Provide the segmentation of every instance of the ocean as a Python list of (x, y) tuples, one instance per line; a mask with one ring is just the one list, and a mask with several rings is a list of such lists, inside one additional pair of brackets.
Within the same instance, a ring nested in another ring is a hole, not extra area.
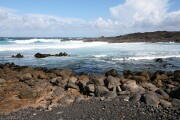
[[(39, 67), (55, 68), (64, 69), (72, 69), (75, 73), (79, 73), (83, 72), (91, 74), (104, 74), (104, 72), (113, 68), (118, 70), (119, 73), (121, 73), (125, 70), (139, 71), (142, 70), (155, 71), (159, 70), (168, 71), (180, 70), (180, 43), (168, 42), (170, 43), (160, 43), (162, 42), (154, 43), (147, 43), (143, 42), (135, 43), (118, 43), (96, 42), (84, 42), (81, 40), (76, 40), (70, 39), (66, 41), (62, 39), (58, 38), (59, 39), (37, 38), (0, 38), (0, 63), (13, 62), (18, 65), (26, 66)], [(39, 59), (33, 56), (38, 52), (48, 54), (57, 54), (61, 52), (65, 52), (71, 56), (64, 57), (57, 57), (53, 56)], [(10, 56), (18, 54), (16, 53), (21, 53), (25, 58), (13, 58)], [(163, 58), (163, 63), (154, 61), (158, 58)]]

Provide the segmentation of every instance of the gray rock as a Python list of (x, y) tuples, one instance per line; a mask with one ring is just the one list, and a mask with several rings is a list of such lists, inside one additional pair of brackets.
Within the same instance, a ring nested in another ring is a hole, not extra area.
[(132, 93), (128, 90), (126, 90), (124, 91), (118, 92), (118, 95), (128, 95)]
[(157, 93), (163, 97), (163, 98), (167, 100), (168, 98), (169, 100), (169, 95), (167, 93), (160, 89), (159, 89), (155, 91)]
[(32, 79), (32, 75), (29, 73), (24, 74), (21, 78), (21, 81), (29, 80)]
[(107, 85), (108, 89), (111, 89), (120, 85), (121, 85), (120, 82), (119, 78), (118, 78), (111, 76), (107, 76), (109, 77), (105, 80)]
[(58, 106), (64, 107), (69, 105), (73, 103), (75, 99), (75, 96), (74, 96), (70, 94), (67, 94), (61, 98), (58, 102)]
[(134, 103), (139, 102), (141, 97), (141, 94), (137, 93), (133, 93), (135, 94), (132, 94), (129, 100)]
[(68, 81), (67, 87), (70, 88), (79, 89), (79, 85), (78, 87), (76, 84), (69, 82)]
[(0, 84), (5, 84), (6, 82), (6, 80), (1, 78), (0, 79)]
[(151, 106), (158, 107), (159, 103), (160, 103), (159, 99), (156, 94), (155, 92), (149, 91), (145, 93), (141, 96), (141, 98), (142, 102), (146, 103), (146, 104)]
[(180, 100), (178, 99), (173, 99), (172, 101), (172, 105), (175, 107), (180, 108)]
[(162, 99), (160, 99), (160, 103), (163, 108), (172, 107), (172, 103)]
[(105, 93), (109, 91), (105, 86), (95, 86), (95, 96), (98, 97), (102, 97)]

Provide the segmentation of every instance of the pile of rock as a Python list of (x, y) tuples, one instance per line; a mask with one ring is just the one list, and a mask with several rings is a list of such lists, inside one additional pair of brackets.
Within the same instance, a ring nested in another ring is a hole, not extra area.
[(82, 100), (87, 100), (91, 98), (97, 98), (101, 100), (112, 100), (117, 96), (121, 97), (124, 101), (137, 102), (143, 102), (150, 106), (167, 108), (165, 107), (180, 107), (180, 71), (168, 72), (158, 71), (152, 74), (152, 73), (146, 71), (134, 72), (128, 70), (124, 71), (123, 75), (118, 75), (117, 71), (114, 69), (106, 72), (105, 75), (85, 75), (87, 74), (76, 75), (70, 70), (65, 70), (53, 69), (49, 70), (45, 69), (36, 69), (29, 67), (23, 67), (15, 65), (10, 66), (9, 64), (0, 64), (0, 89), (1, 87), (0, 96), (0, 113), (10, 112), (17, 109), (29, 107), (50, 109), (57, 106), (66, 106), (71, 104), (74, 102), (79, 102)]
[(45, 58), (51, 56), (58, 56), (59, 57), (64, 56), (68, 56), (68, 55), (65, 51), (64, 53), (60, 52), (59, 54), (46, 54), (36, 53), (34, 56), (34, 57), (39, 58)]

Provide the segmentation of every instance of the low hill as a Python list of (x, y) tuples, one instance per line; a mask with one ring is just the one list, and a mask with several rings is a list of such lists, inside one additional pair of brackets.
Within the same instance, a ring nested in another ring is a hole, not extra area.
[(123, 35), (112, 37), (103, 37), (103, 36), (99, 38), (89, 38), (85, 39), (85, 42), (98, 41), (103, 41), (113, 43), (130, 42), (180, 42), (180, 31), (175, 32), (163, 31), (158, 31), (154, 32), (150, 32), (140, 33), (135, 33)]

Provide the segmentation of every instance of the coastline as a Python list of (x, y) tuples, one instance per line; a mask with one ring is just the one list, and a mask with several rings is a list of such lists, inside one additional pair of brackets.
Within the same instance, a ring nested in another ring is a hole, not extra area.
[[(4, 64), (0, 64), (0, 77), (1, 94), (0, 101), (0, 112), (3, 117), (0, 116), (1, 120), (4, 117), (3, 113), (8, 115), (5, 117), (11, 116), (11, 112), (15, 112), (15, 117), (19, 111), (16, 110), (30, 109), (31, 106), (35, 110), (41, 109), (42, 110), (51, 110), (60, 108), (67, 109), (72, 107), (72, 104), (78, 106), (79, 102), (83, 102), (83, 106), (95, 99), (99, 101), (92, 102), (98, 105), (102, 102), (105, 105), (112, 103), (116, 103), (116, 100), (121, 98), (123, 102), (128, 103), (122, 105), (126, 105), (130, 104), (133, 105), (140, 104), (140, 106), (144, 103), (147, 109), (149, 105), (154, 109), (160, 110), (164, 111), (165, 109), (176, 110), (176, 114), (173, 114), (172, 118), (178, 119), (180, 114), (179, 107), (180, 109), (180, 86), (179, 88), (180, 80), (180, 70), (164, 72), (165, 71), (156, 71), (155, 73), (151, 73), (148, 71), (131, 71), (127, 70), (122, 73), (124, 74), (118, 74), (116, 70), (112, 69), (108, 71), (103, 75), (88, 75), (84, 73), (80, 74), (74, 74), (72, 70), (58, 69), (37, 68), (33, 68), (26, 66), (18, 66), (13, 63), (8, 63)], [(135, 107), (135, 109), (139, 109), (139, 107)], [(68, 118), (68, 116), (64, 116), (64, 118)], [(150, 111), (147, 112), (151, 113)]]

